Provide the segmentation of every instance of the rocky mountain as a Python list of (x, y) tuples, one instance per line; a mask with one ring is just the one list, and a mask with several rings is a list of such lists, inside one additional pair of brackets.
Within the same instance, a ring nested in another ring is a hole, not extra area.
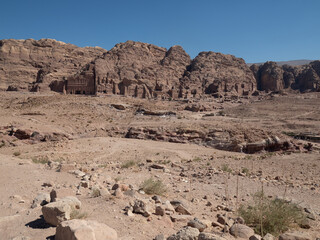
[(182, 98), (199, 97), (207, 95), (225, 98), (251, 95), (257, 89), (263, 91), (277, 91), (288, 88), (303, 91), (319, 91), (320, 62), (316, 61), (300, 66), (279, 65), (273, 62), (267, 62), (262, 65), (253, 64), (249, 68), (243, 59), (221, 53), (209, 52), (202, 52), (192, 60), (181, 46), (173, 46), (169, 50), (151, 44), (131, 41), (120, 43), (108, 51), (98, 47), (87, 47), (83, 48), (50, 39), (32, 40), (34, 39), (20, 40), (7, 39), (9, 40), (0, 40), (0, 90), (16, 91), (20, 90), (29, 91), (50, 91), (63, 92), (69, 94), (95, 94), (100, 93), (125, 95), (142, 98)]
[[(281, 61), (276, 61), (277, 65), (283, 66), (284, 65), (295, 66), (299, 66), (308, 64), (313, 61), (315, 60), (299, 59), (301, 60), (297, 60)], [(259, 65), (263, 65), (264, 63), (265, 62), (260, 62), (258, 63), (248, 63), (249, 67), (250, 66), (254, 64)]]
[(221, 93), (219, 94), (231, 93), (235, 95), (248, 95), (256, 89), (256, 82), (252, 73), (245, 63), (244, 59), (237, 58), (231, 55), (225, 55), (220, 53), (210, 52), (201, 52), (192, 62), (190, 66), (185, 73), (181, 81), (182, 84), (185, 89), (191, 89), (191, 93), (203, 93), (210, 94)]
[[(126, 41), (128, 42), (118, 44), (113, 48), (102, 56), (86, 66), (78, 75), (68, 78), (67, 93), (77, 93), (79, 90), (79, 82), (86, 79), (95, 85), (96, 91), (111, 94), (119, 94), (145, 98), (156, 97), (160, 94), (164, 93), (174, 97), (173, 91), (177, 91), (179, 84), (179, 80), (186, 68), (190, 63), (190, 56), (179, 46), (173, 46), (168, 51), (164, 48), (145, 43)], [(79, 91), (85, 91), (85, 88)]]
[(300, 66), (279, 65), (275, 62), (267, 62), (260, 66), (255, 64), (250, 67), (255, 77), (257, 82), (257, 86), (258, 90), (263, 91), (278, 91), (288, 89), (298, 90), (302, 92), (309, 91), (320, 91), (320, 61), (314, 61), (308, 64)]
[(78, 74), (69, 78), (67, 89), (67, 93), (83, 93), (88, 86), (79, 89), (79, 83), (89, 79), (91, 84), (90, 89), (93, 89), (92, 84), (96, 85), (96, 92), (100, 92), (118, 94), (144, 98), (155, 97), (169, 98), (198, 96), (204, 94), (229, 93), (235, 95), (248, 95), (256, 89), (256, 83), (252, 73), (249, 68), (242, 59), (235, 58), (234, 56), (211, 52), (202, 52), (192, 61), (187, 53), (179, 46), (174, 46), (167, 50), (150, 44), (129, 41), (118, 44), (104, 55), (88, 65)]
[(32, 39), (20, 40), (6, 39), (8, 40), (0, 40), (0, 90), (26, 90), (37, 91), (40, 87), (42, 92), (44, 90), (49, 90), (49, 84), (55, 81), (60, 81), (65, 77), (74, 74), (86, 64), (107, 51), (98, 47), (89, 47), (81, 48), (74, 45), (65, 43), (51, 39), (42, 39), (37, 41)]

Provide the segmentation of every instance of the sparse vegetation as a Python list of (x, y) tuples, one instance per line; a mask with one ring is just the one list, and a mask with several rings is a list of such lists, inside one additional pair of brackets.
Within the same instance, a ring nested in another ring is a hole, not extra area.
[(263, 236), (268, 233), (270, 233), (274, 235), (278, 235), (283, 232), (287, 231), (293, 224), (301, 224), (305, 221), (305, 216), (301, 208), (297, 204), (289, 203), (284, 200), (280, 199), (270, 199), (264, 196), (262, 192), (259, 192), (254, 195), (254, 201), (252, 205), (246, 206), (242, 205), (239, 209), (239, 215), (244, 218), (245, 222), (250, 226), (254, 228), (255, 232)]
[(100, 190), (97, 188), (93, 188), (90, 195), (92, 196), (90, 197), (94, 197), (93, 198), (101, 196)]
[(198, 162), (202, 160), (200, 157), (196, 157), (192, 160), (195, 162)]
[(132, 160), (130, 160), (126, 162), (121, 165), (121, 168), (128, 168), (132, 167), (136, 165), (136, 162)]
[(5, 146), (5, 142), (2, 140), (0, 143), (0, 148), (4, 147)]
[(32, 160), (34, 163), (39, 164), (47, 164), (49, 161), (48, 157), (44, 156), (40, 156), (38, 157), (33, 157)]
[(221, 168), (221, 170), (228, 173), (232, 173), (232, 169), (230, 168), (228, 164), (223, 164)]
[(250, 172), (248, 168), (242, 168), (241, 172), (247, 176), (248, 176)]
[(167, 188), (163, 183), (161, 180), (155, 180), (152, 178), (148, 178), (150, 179), (146, 179), (141, 185), (140, 187), (146, 194), (153, 195), (151, 194), (159, 195), (163, 195), (167, 192)]
[(18, 151), (17, 151), (13, 153), (14, 157), (15, 155), (16, 157), (21, 155), (22, 154)]
[(73, 209), (70, 214), (70, 218), (73, 219), (82, 219), (87, 218), (88, 214), (87, 212), (83, 212), (79, 210), (75, 209)]
[(117, 177), (114, 179), (116, 183), (120, 182), (122, 178), (120, 177), (121, 176)]

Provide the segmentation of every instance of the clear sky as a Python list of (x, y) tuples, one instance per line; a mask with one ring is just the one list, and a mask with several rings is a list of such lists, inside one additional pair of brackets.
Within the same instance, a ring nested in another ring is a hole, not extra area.
[(19, 0), (2, 0), (0, 7), (0, 39), (12, 38), (17, 39), (32, 39), (51, 38), (80, 46), (99, 46), (109, 50), (117, 43), (131, 40), (145, 42), (168, 48), (173, 45), (181, 45), (192, 58), (202, 51), (212, 51), (235, 55), (243, 58), (248, 62), (263, 62), (269, 60), (277, 61), (303, 59), (320, 59), (320, 0), (177, 0), (115, 0), (111, 1), (81, 0)]

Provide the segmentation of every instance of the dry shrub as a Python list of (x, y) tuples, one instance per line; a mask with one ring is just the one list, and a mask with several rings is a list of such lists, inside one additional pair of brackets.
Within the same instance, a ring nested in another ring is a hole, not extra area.
[(132, 160), (128, 161), (122, 164), (121, 167), (122, 168), (128, 168), (132, 167), (136, 165), (136, 162)]
[(301, 225), (305, 220), (305, 215), (301, 208), (296, 204), (288, 202), (282, 199), (270, 199), (266, 197), (260, 191), (254, 195), (254, 201), (252, 205), (246, 206), (242, 205), (239, 209), (239, 215), (244, 218), (246, 224), (254, 228), (255, 232), (263, 236), (268, 233), (275, 235), (278, 235), (288, 230), (292, 226), (295, 224)]
[(167, 188), (164, 183), (160, 180), (155, 180), (152, 178), (148, 178), (150, 179), (146, 179), (141, 185), (140, 188), (147, 194), (151, 195), (153, 194), (158, 195), (162, 195), (166, 193), (167, 192)]

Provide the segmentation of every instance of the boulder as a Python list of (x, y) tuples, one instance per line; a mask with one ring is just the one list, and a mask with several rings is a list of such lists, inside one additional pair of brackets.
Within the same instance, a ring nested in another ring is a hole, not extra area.
[(313, 239), (306, 233), (300, 232), (292, 232), (290, 233), (286, 233), (282, 234), (279, 236), (279, 240), (309, 240)]
[(207, 225), (197, 218), (193, 218), (195, 219), (189, 221), (187, 225), (189, 226), (197, 229), (201, 232), (203, 232), (207, 227)]
[(151, 214), (155, 213), (155, 207), (153, 203), (147, 200), (140, 200), (138, 199), (134, 201), (133, 209), (133, 213), (141, 214), (145, 217), (149, 217)]
[(200, 232), (199, 231), (198, 229), (190, 227), (186, 227), (176, 233), (168, 237), (167, 240), (197, 240)]
[(226, 240), (226, 239), (218, 235), (213, 233), (209, 233), (203, 232), (204, 233), (200, 233), (199, 237), (198, 235), (198, 240)]
[(35, 199), (33, 201), (31, 208), (35, 208), (39, 206), (43, 206), (49, 203), (50, 203), (51, 197), (50, 199), (50, 194), (46, 193), (39, 193)]
[(116, 240), (118, 239), (116, 231), (103, 223), (99, 223), (95, 221), (88, 221), (76, 219), (72, 219), (74, 220), (64, 221), (58, 226), (56, 230), (55, 240)]
[(239, 223), (232, 225), (232, 227), (230, 229), (230, 234), (236, 237), (244, 238), (248, 239), (252, 236), (254, 235), (254, 230), (247, 226), (242, 224), (237, 224)]
[(68, 220), (70, 220), (71, 215), (72, 211), (75, 211), (76, 209), (80, 209), (81, 205), (81, 202), (75, 197), (71, 197), (71, 196), (58, 200), (60, 201), (53, 202), (46, 205), (42, 207), (42, 211), (45, 221), (50, 224), (54, 226), (56, 226), (63, 221)]

